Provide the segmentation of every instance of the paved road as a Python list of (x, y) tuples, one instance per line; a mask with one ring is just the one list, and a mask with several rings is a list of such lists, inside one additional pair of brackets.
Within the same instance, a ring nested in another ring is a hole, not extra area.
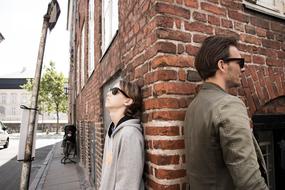
[[(19, 189), (21, 170), (22, 163), (17, 161), (18, 148), (19, 144), (19, 135), (12, 135), (8, 149), (0, 149), (0, 190), (15, 190)], [(54, 144), (62, 140), (62, 135), (51, 135), (37, 134), (35, 159), (32, 163), (32, 167), (30, 180), (30, 184), (31, 184), (38, 171), (42, 165), (47, 155), (51, 150)]]

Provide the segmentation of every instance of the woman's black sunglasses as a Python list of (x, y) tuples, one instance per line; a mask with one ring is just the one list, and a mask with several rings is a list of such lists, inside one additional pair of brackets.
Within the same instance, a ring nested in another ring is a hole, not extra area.
[(238, 63), (241, 69), (244, 68), (245, 61), (244, 58), (227, 58), (222, 60), (225, 62), (236, 61), (236, 63)]
[(117, 87), (112, 87), (114, 88), (110, 88), (110, 92), (111, 91), (113, 95), (117, 95), (119, 91), (120, 92), (125, 96), (125, 97), (130, 98), (124, 91)]

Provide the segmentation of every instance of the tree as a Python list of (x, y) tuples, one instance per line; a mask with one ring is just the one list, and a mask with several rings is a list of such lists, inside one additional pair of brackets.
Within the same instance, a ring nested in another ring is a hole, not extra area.
[[(56, 111), (57, 121), (56, 133), (58, 133), (59, 127), (59, 113), (61, 112), (66, 113), (67, 111), (67, 96), (64, 92), (64, 84), (66, 83), (66, 79), (62, 73), (58, 73), (55, 68), (55, 63), (51, 61), (49, 65), (45, 70), (43, 75), (41, 79), (40, 86), (38, 102), (39, 108), (41, 111), (51, 113)], [(27, 83), (21, 86), (23, 88), (29, 91), (32, 91), (33, 81), (31, 80), (27, 80)]]

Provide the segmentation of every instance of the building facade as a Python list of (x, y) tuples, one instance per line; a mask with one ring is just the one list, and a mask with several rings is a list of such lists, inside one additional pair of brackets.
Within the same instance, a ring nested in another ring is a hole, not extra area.
[[(8, 128), (9, 132), (19, 132), (22, 119), (22, 109), (19, 107), (22, 105), (29, 107), (31, 96), (31, 92), (30, 92), (20, 87), (26, 83), (28, 79), (32, 79), (33, 74), (28, 70), (24, 68), (22, 71), (2, 76), (0, 76), (0, 119)], [(51, 113), (39, 112), (38, 119), (38, 130), (45, 130), (49, 129), (49, 131), (56, 129), (56, 113)], [(60, 126), (67, 124), (67, 113), (59, 113), (60, 121)]]
[(246, 61), (245, 71), (242, 77), (242, 86), (230, 92), (240, 97), (247, 106), (249, 115), (252, 119), (252, 125), (265, 157), (270, 175), (270, 190), (285, 189), (284, 179), (285, 177), (280, 166), (282, 164), (280, 143), (285, 132), (285, 37), (285, 0), (279, 0), (264, 1), (260, 0), (123, 0), (69, 0), (69, 8), (68, 27), (71, 32), (70, 51), (69, 99), (70, 105), (69, 121), (77, 125), (78, 133), (78, 150), (81, 164), (94, 187), (98, 188), (100, 183), (103, 151), (105, 132), (110, 120), (103, 105), (108, 88), (120, 79), (132, 81), (140, 85), (143, 91), (143, 112), (142, 121), (144, 130), (146, 159), (145, 164), (145, 182), (147, 189), (186, 189), (186, 180), (185, 149), (183, 129), (183, 121), (187, 107), (197, 92), (202, 82), (196, 71), (193, 63), (197, 52), (202, 42), (207, 36), (216, 35), (235, 36), (239, 41), (239, 48)]

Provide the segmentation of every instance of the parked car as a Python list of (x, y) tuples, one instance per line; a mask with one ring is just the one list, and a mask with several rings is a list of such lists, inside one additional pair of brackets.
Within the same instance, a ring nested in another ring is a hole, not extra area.
[(7, 148), (9, 144), (9, 135), (6, 130), (7, 130), (7, 128), (0, 120), (0, 146), (4, 146), (2, 147)]

